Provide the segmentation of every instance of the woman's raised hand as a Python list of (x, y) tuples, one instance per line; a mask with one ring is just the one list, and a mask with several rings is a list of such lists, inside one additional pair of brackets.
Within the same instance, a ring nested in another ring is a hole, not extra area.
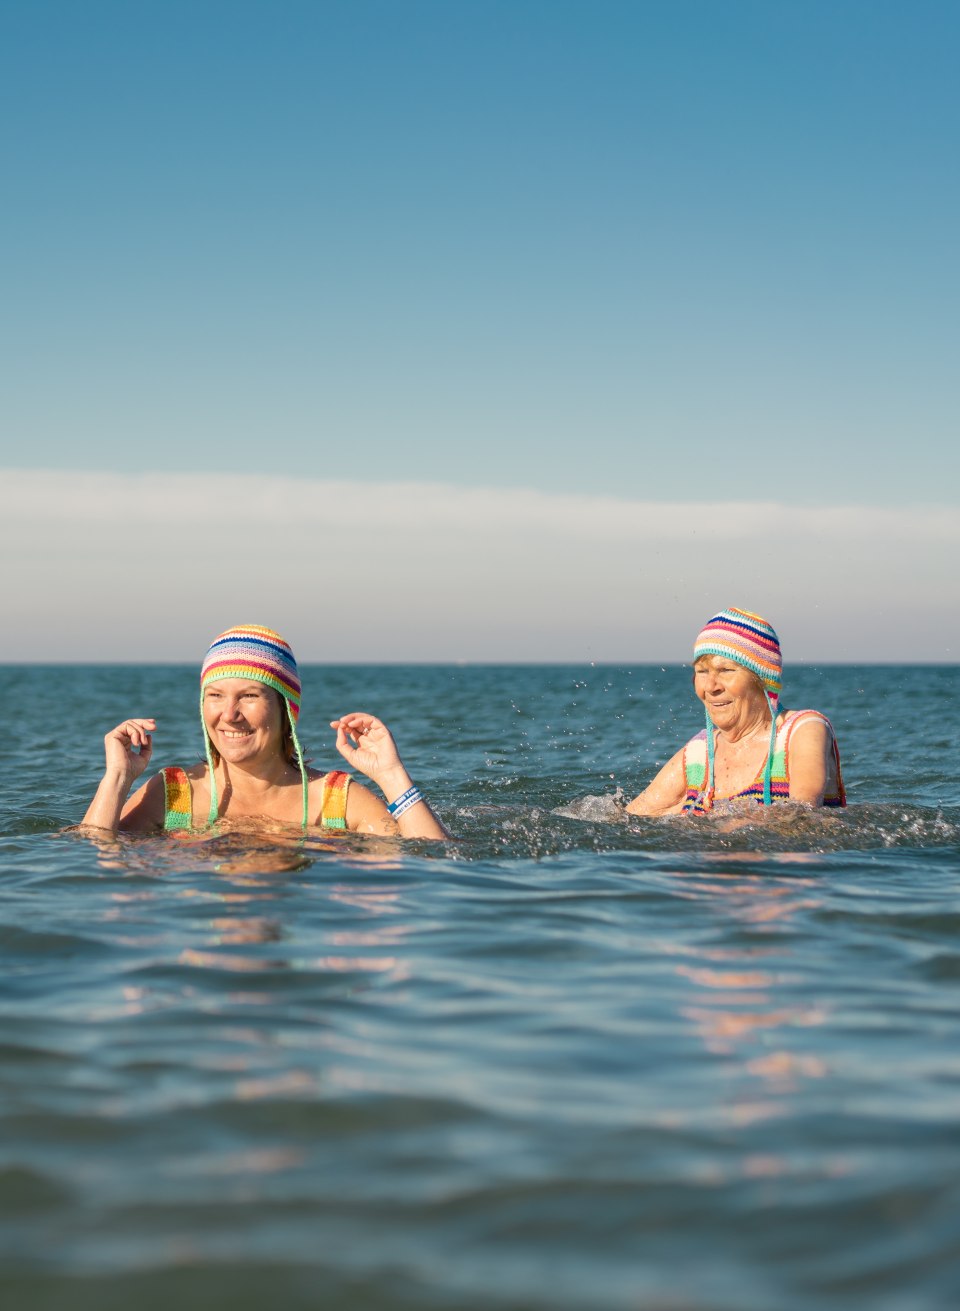
[(351, 713), (331, 722), (331, 727), (337, 731), (336, 748), (350, 765), (378, 783), (392, 771), (403, 769), (394, 739), (386, 725), (372, 715), (361, 713)]
[(115, 772), (125, 777), (129, 786), (145, 771), (150, 761), (153, 749), (152, 734), (156, 727), (156, 721), (151, 718), (132, 718), (126, 720), (106, 735), (104, 741), (107, 773)]
[[(398, 833), (403, 837), (442, 839), (451, 836), (415, 786), (400, 759), (394, 739), (386, 725), (372, 715), (353, 712), (330, 723), (337, 733), (336, 748), (350, 765), (373, 780), (383, 792), (387, 808), (361, 785), (356, 791), (368, 799), (366, 818), (359, 814), (357, 827), (366, 832)], [(390, 809), (391, 803), (397, 803), (397, 812)], [(372, 814), (368, 809), (371, 802), (374, 809)]]
[[(116, 833), (124, 816), (124, 804), (133, 782), (145, 772), (152, 755), (152, 735), (157, 723), (151, 718), (136, 718), (126, 720), (108, 733), (104, 740), (106, 763), (104, 775), (82, 821), (81, 825), (103, 829)], [(156, 803), (160, 808), (158, 816), (147, 816), (147, 822), (126, 822), (125, 826), (131, 828), (154, 828), (163, 822), (163, 788), (156, 795)], [(136, 795), (140, 802), (150, 790), (151, 782)]]

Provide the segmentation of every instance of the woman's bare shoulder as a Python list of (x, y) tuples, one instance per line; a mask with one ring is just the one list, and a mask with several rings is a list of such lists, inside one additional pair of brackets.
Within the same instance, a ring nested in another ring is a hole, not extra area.
[(390, 814), (384, 801), (363, 784), (352, 782), (347, 795), (346, 818), (348, 828), (357, 831), (393, 835), (398, 832), (396, 822)]

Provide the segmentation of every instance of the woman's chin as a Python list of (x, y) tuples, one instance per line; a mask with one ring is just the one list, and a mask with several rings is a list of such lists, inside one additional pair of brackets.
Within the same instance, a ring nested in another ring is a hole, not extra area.
[(708, 713), (711, 724), (716, 728), (722, 731), (733, 727), (735, 723), (735, 717), (728, 713), (714, 713), (711, 709)]
[(234, 760), (257, 754), (254, 737), (252, 736), (241, 738), (225, 738), (218, 734), (217, 744), (220, 754), (229, 760)]

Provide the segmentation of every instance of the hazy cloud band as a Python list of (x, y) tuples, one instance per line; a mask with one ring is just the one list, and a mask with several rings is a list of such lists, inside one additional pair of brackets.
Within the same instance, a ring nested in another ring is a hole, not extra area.
[(0, 549), (4, 563), (4, 612), (0, 657), (6, 661), (196, 659), (214, 633), (234, 622), (265, 622), (285, 632), (302, 661), (458, 660), (682, 661), (699, 626), (715, 610), (735, 603), (767, 615), (779, 630), (789, 660), (956, 660), (960, 651), (960, 609), (955, 567), (960, 554), (960, 517), (953, 508), (797, 507), (770, 502), (686, 503), (409, 483), (305, 480), (245, 473), (129, 475), (98, 473), (8, 470), (0, 472)]

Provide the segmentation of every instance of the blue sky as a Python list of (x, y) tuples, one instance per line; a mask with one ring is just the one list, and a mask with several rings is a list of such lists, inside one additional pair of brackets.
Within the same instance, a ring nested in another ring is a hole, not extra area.
[[(902, 524), (906, 578), (923, 569), (927, 547), (910, 536), (926, 509), (958, 506), (960, 135), (960, 7), (952, 3), (817, 2), (509, 3), (254, 3), (0, 2), (0, 123), (2, 127), (2, 469), (194, 474), (216, 498), (218, 474), (297, 477), (325, 497), (327, 482), (503, 489), (708, 508), (744, 502), (910, 512)], [(751, 601), (732, 566), (707, 610)], [(929, 658), (956, 658), (954, 631), (940, 635), (931, 609)], [(690, 560), (672, 581), (658, 564), (656, 585), (683, 589)], [(41, 583), (51, 560), (39, 550), (25, 564)], [(441, 542), (430, 568), (455, 587)], [(879, 578), (860, 603), (883, 599)]]

